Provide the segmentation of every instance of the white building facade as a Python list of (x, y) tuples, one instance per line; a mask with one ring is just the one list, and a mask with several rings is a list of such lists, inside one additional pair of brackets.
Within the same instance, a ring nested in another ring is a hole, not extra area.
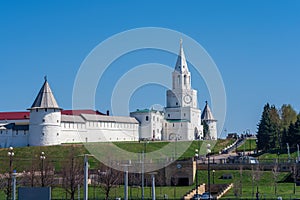
[[(142, 110), (138, 110), (130, 113), (130, 116), (135, 117), (139, 122), (140, 139), (156, 140), (157, 133), (160, 133), (160, 140), (193, 140), (204, 139), (202, 122), (201, 117), (201, 111), (198, 107), (197, 91), (191, 87), (191, 74), (189, 70), (183, 49), (182, 43), (181, 41), (179, 53), (175, 67), (175, 68), (172, 74), (172, 89), (166, 92), (166, 106), (163, 111), (150, 110), (146, 109)], [(205, 118), (205, 122), (209, 123), (210, 131), (211, 135), (210, 139), (217, 139), (216, 120), (212, 119), (206, 120)], [(154, 114), (156, 117), (152, 118)], [(154, 120), (159, 119), (161, 120)]]
[[(53, 94), (46, 78), (44, 83), (28, 112), (0, 112), (0, 148), (12, 146), (16, 147), (25, 146), (37, 146), (58, 145), (64, 143), (103, 142), (130, 141), (136, 141), (145, 139), (150, 140), (163, 140), (167, 141), (180, 140), (217, 139), (217, 120), (215, 120), (207, 103), (202, 114), (197, 104), (197, 91), (191, 88), (191, 74), (189, 70), (181, 42), (178, 58), (172, 76), (172, 89), (166, 92), (166, 106), (163, 111), (159, 111), (152, 109), (137, 110), (130, 113), (130, 117), (124, 116), (112, 116), (91, 110), (64, 110), (59, 107)], [(203, 132), (203, 127), (201, 122), (205, 122), (209, 128), (209, 136), (204, 139)]]
[(0, 113), (0, 147), (2, 148), (11, 146), (15, 147), (30, 146), (41, 146), (58, 145), (64, 143), (104, 142), (125, 141), (138, 141), (139, 137), (139, 123), (134, 117), (112, 116), (105, 115), (97, 111), (87, 110), (75, 110), (63, 111), (58, 105), (50, 88), (48, 81), (46, 79), (34, 102), (28, 112), (8, 112)]

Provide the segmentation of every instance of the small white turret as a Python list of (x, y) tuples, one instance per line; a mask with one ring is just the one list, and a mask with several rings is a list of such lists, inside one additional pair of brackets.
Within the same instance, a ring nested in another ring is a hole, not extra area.
[(34, 102), (29, 110), (30, 110), (29, 136), (29, 146), (40, 146), (55, 145), (60, 144), (59, 136), (60, 134), (61, 113), (61, 109), (58, 105), (55, 99), (45, 76), (45, 81), (36, 98)]
[(206, 100), (206, 104), (202, 114), (201, 117), (202, 122), (206, 123), (208, 127), (208, 132), (209, 132), (207, 136), (206, 135), (206, 139), (217, 140), (217, 120), (214, 118), (210, 108), (207, 101)]

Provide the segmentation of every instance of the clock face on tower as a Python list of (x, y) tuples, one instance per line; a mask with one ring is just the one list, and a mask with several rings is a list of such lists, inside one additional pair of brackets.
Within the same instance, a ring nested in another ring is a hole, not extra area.
[(184, 98), (184, 102), (188, 104), (191, 103), (192, 99), (193, 98), (189, 95), (185, 95)]

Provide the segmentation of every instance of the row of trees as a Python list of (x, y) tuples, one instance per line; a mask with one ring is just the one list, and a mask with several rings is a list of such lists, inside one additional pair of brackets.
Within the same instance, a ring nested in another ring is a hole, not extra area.
[[(17, 186), (26, 187), (42, 187), (63, 188), (65, 191), (65, 197), (63, 198), (74, 200), (76, 197), (78, 190), (78, 186), (82, 187), (84, 178), (84, 165), (82, 153), (76, 148), (72, 147), (66, 157), (63, 158), (59, 157), (53, 157), (46, 155), (46, 159), (41, 160), (38, 153), (34, 154), (32, 159), (15, 157), (12, 163), (12, 168), (18, 167), (14, 164), (18, 159), (18, 163), (23, 165), (18, 169), (19, 171), (17, 178)], [(99, 162), (92, 161), (89, 163), (94, 164), (94, 169), (89, 169), (89, 177), (94, 188), (94, 196), (97, 189), (98, 193), (105, 194), (105, 199), (111, 199), (112, 195), (112, 189), (124, 184), (124, 172), (105, 165)], [(7, 180), (12, 180), (9, 172), (11, 167), (5, 164), (10, 162), (6, 159), (0, 160), (0, 165), (3, 167), (0, 176), (0, 190), (4, 191), (9, 200), (11, 196), (11, 183)], [(140, 186), (142, 175), (139, 173), (129, 173), (129, 185), (134, 186)], [(162, 186), (165, 182), (164, 177), (159, 174), (155, 179), (157, 185)], [(151, 174), (144, 174), (145, 186), (149, 186), (151, 183)], [(111, 162), (111, 166), (118, 165), (117, 161)]]
[(273, 105), (271, 106), (267, 103), (264, 107), (260, 121), (258, 125), (258, 130), (257, 134), (258, 142), (257, 146), (259, 150), (268, 151), (268, 150), (285, 148), (287, 143), (288, 143), (290, 147), (296, 147), (297, 144), (300, 144), (300, 115), (294, 110), (292, 106), (288, 104), (288, 105), (284, 104), (279, 110)]

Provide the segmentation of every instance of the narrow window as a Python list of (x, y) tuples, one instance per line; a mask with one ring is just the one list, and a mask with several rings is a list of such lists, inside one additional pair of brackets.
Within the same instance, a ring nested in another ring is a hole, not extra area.
[(150, 120), (149, 119), (148, 115), (147, 117), (146, 115), (146, 121)]

